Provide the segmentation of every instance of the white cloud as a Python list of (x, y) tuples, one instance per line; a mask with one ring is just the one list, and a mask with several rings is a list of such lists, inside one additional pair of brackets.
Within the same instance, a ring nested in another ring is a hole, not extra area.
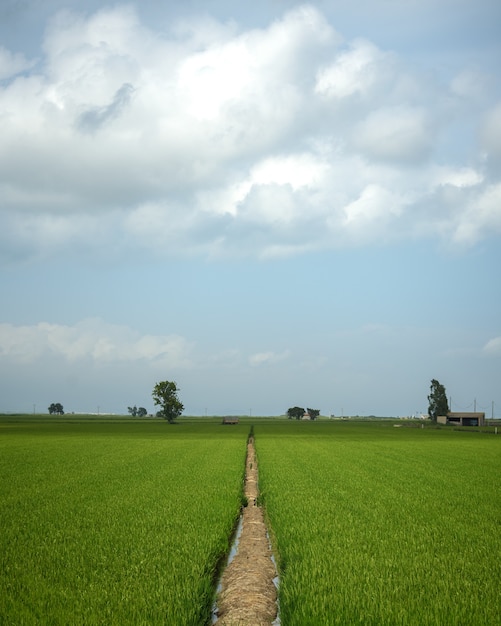
[(345, 222), (351, 227), (355, 224), (360, 227), (360, 223), (375, 222), (386, 217), (390, 218), (392, 214), (397, 216), (401, 211), (402, 201), (388, 190), (376, 185), (368, 185), (362, 192), (359, 198), (347, 205), (344, 209), (346, 216)]
[(387, 107), (370, 112), (366, 119), (355, 126), (353, 135), (353, 139), (355, 147), (370, 158), (394, 161), (398, 163), (410, 163), (422, 161), (430, 155), (434, 140), (433, 125), (427, 112), (423, 108), (401, 106), (397, 107)]
[[(382, 50), (368, 40), (354, 40), (345, 44), (319, 11), (310, 6), (296, 8), (263, 28), (248, 30), (209, 19), (184, 20), (165, 33), (145, 27), (131, 7), (118, 6), (86, 16), (63, 11), (47, 28), (43, 63), (29, 73), (29, 62), (2, 48), (0, 68), (10, 66), (10, 78), (0, 85), (0, 237), (3, 258), (46, 257), (61, 252), (126, 254), (133, 246), (154, 255), (169, 254), (279, 256), (374, 241), (384, 237), (438, 236), (472, 245), (498, 224), (495, 204), (498, 175), (487, 168), (501, 153), (499, 105), (493, 105), (483, 121), (480, 148), (488, 153), (487, 166), (472, 144), (465, 163), (457, 162), (455, 133), (462, 119), (448, 120), (448, 106), (459, 117), (462, 109), (448, 105), (467, 91), (468, 73), (459, 74), (451, 86), (420, 74), (391, 51)], [(490, 97), (486, 82), (482, 108)], [(481, 112), (468, 108), (468, 120)]]
[(501, 235), (501, 183), (489, 186), (483, 190), (480, 194), (474, 196), (459, 217), (457, 226), (454, 232), (454, 241), (461, 244), (472, 245), (485, 236)]
[[(65, 325), (43, 322), (32, 325), (17, 325), (9, 323), (0, 323), (0, 358), (5, 363), (26, 365), (40, 363), (52, 356), (66, 364), (85, 368), (88, 365), (104, 366), (135, 365), (139, 367), (184, 370), (203, 369), (213, 369), (216, 364), (220, 367), (232, 367), (243, 364), (245, 359), (239, 349), (231, 348), (215, 351), (210, 351), (205, 355), (196, 351), (194, 343), (177, 334), (161, 335), (142, 334), (127, 326), (108, 323), (99, 318), (88, 318), (71, 325)], [(269, 351), (251, 354), (247, 359), (248, 365), (252, 367), (282, 362), (290, 357), (290, 350), (279, 352)]]
[(142, 335), (128, 327), (108, 324), (97, 318), (89, 318), (72, 326), (52, 324), (45, 322), (30, 326), (18, 326), (6, 323), (0, 324), (0, 356), (15, 362), (30, 363), (49, 355), (60, 357), (69, 362), (85, 361), (90, 360), (97, 364), (141, 361), (148, 362), (160, 362), (171, 367), (187, 367), (190, 363), (191, 346), (184, 338), (177, 335), (164, 335), (160, 336)]
[(303, 153), (268, 157), (256, 163), (249, 172), (247, 177), (232, 184), (222, 191), (200, 194), (198, 200), (200, 209), (217, 213), (235, 216), (241, 215), (250, 220), (264, 223), (289, 222), (298, 217), (297, 212), (301, 214), (304, 210), (297, 207), (293, 199), (294, 195), (304, 189), (317, 189), (322, 186), (324, 177), (328, 174), (328, 165), (322, 158), (311, 153)]
[(382, 87), (390, 78), (392, 67), (392, 58), (390, 54), (382, 52), (370, 42), (363, 40), (356, 40), (348, 50), (338, 55), (332, 64), (322, 68), (317, 73), (317, 79), (314, 91), (322, 96), (338, 100), (355, 96), (366, 98), (374, 89)]
[(437, 167), (435, 176), (432, 183), (437, 186), (449, 185), (460, 188), (465, 188), (475, 186), (481, 184), (485, 178), (482, 173), (472, 168), (465, 167), (461, 168), (445, 167)]

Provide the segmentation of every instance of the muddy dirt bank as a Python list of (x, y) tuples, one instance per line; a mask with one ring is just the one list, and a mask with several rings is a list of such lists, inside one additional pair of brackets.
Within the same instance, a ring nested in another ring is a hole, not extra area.
[(262, 509), (257, 505), (258, 491), (258, 472), (253, 437), (247, 443), (247, 452), (245, 486), (245, 495), (248, 500), (248, 506), (243, 509), (241, 534), (239, 540), (237, 553), (224, 572), (221, 581), (221, 590), (217, 598), (218, 616), (216, 624), (220, 626), (270, 626), (277, 616), (277, 593), (273, 580), (276, 576), (276, 570), (273, 562)]

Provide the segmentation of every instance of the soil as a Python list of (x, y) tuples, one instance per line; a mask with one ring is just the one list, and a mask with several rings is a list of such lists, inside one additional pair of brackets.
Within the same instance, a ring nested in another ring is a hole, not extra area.
[(273, 561), (262, 508), (257, 505), (258, 491), (258, 474), (253, 437), (248, 440), (245, 485), (245, 494), (249, 505), (243, 509), (241, 534), (236, 555), (224, 572), (221, 581), (221, 591), (217, 599), (218, 613), (217, 626), (271, 626), (277, 614), (277, 592), (273, 580), (277, 574)]

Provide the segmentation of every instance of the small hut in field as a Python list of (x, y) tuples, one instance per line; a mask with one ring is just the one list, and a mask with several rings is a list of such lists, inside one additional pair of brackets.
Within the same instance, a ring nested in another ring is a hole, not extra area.
[(223, 416), (222, 423), (224, 425), (234, 425), (239, 423), (239, 418), (236, 416), (225, 416), (224, 418)]

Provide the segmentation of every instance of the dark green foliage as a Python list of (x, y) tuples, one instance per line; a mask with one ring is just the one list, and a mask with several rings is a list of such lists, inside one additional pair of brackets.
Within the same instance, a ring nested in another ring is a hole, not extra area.
[(128, 407), (128, 413), (133, 417), (145, 417), (147, 414), (147, 410), (143, 407), (139, 407), (139, 408), (135, 405), (132, 407)]
[(152, 393), (154, 404), (161, 407), (157, 414), (157, 416), (164, 418), (170, 423), (171, 423), (183, 413), (184, 405), (179, 400), (177, 394), (177, 386), (175, 382), (167, 381), (163, 381), (156, 384)]
[(439, 415), (447, 415), (449, 408), (445, 387), (438, 381), (432, 378), (430, 389), (430, 393), (428, 396), (429, 405), (428, 414), (431, 419), (435, 424)]
[(49, 414), (53, 414), (64, 415), (63, 405), (60, 403), (52, 403), (48, 408)]
[(309, 415), (311, 420), (313, 420), (317, 419), (320, 414), (320, 410), (316, 409), (307, 408), (307, 412)]
[(288, 419), (292, 419), (294, 418), (298, 420), (299, 420), (303, 417), (304, 413), (304, 408), (296, 406), (288, 409), (287, 412)]

